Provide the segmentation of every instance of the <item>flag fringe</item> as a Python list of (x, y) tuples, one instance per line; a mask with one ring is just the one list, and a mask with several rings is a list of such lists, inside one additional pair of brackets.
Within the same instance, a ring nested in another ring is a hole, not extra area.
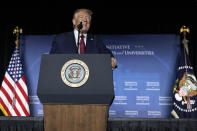
[(175, 111), (173, 110), (172, 109), (171, 113), (174, 117), (175, 118), (179, 119), (179, 117)]
[(0, 108), (4, 115), (7, 116), (8, 116), (8, 114), (1, 104), (0, 102)]

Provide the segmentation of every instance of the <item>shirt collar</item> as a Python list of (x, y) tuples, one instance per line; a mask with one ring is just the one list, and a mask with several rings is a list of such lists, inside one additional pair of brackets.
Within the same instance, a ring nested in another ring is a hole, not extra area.
[[(74, 30), (75, 40), (77, 41), (78, 36), (78, 32), (75, 28)], [(87, 37), (87, 33), (82, 35), (84, 35), (84, 39), (86, 42)]]
[[(78, 36), (78, 32), (75, 28), (74, 31), (74, 33), (76, 45), (78, 48), (78, 44), (77, 46), (78, 42), (77, 44)], [(87, 37), (87, 34), (83, 34), (84, 36), (84, 40), (86, 46)]]

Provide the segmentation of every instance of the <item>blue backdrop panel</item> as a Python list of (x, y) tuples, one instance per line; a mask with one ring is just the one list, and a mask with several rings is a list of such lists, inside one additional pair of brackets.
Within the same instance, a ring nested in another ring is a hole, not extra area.
[(121, 35), (123, 36), (117, 35), (119, 36), (102, 36), (104, 42), (108, 48), (112, 50), (114, 54), (118, 61), (118, 69), (114, 71), (115, 98), (115, 99), (110, 109), (110, 117), (120, 117), (155, 118), (169, 118), (172, 104), (172, 98), (171, 98), (174, 81), (176, 77), (176, 71), (177, 59), (179, 51), (179, 47), (180, 43), (179, 36), (173, 35)]
[(24, 71), (26, 79), (28, 89), (30, 106), (30, 115), (33, 116), (43, 116), (43, 107), (39, 100), (38, 96), (37, 95), (37, 86), (39, 74), (40, 65), (41, 59), (41, 55), (44, 54), (48, 54), (50, 50), (53, 37), (55, 36), (51, 35), (41, 35), (37, 36), (31, 35), (27, 35), (20, 38), (20, 49), (21, 49), (24, 68)]
[[(176, 78), (176, 71), (177, 59), (179, 51), (179, 47), (180, 43), (179, 36), (175, 35), (100, 35), (104, 43), (114, 54), (118, 61), (118, 68), (114, 71), (114, 75), (115, 99), (113, 103), (110, 108), (110, 117), (124, 117), (147, 118), (167, 118), (170, 116), (170, 112), (172, 104), (172, 97), (171, 99), (173, 85)], [(39, 71), (41, 56), (44, 53), (48, 53), (50, 49), (52, 40), (54, 36), (53, 35), (45, 36), (39, 35), (41, 36), (28, 36), (22, 37), (21, 42), (22, 55), (24, 60), (24, 65), (25, 73), (29, 90), (31, 116), (42, 116), (43, 114), (42, 106), (36, 94)]]

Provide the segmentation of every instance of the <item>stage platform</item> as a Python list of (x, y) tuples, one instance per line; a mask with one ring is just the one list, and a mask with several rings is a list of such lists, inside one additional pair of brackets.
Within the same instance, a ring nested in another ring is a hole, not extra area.
[[(146, 119), (126, 118), (109, 118), (108, 121), (108, 127), (107, 131), (197, 131), (197, 119)], [(43, 117), (8, 117), (0, 116), (0, 131), (44, 131)]]

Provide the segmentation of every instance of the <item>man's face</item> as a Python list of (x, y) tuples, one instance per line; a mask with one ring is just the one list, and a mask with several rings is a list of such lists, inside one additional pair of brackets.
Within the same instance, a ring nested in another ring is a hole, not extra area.
[(81, 24), (79, 23), (82, 22), (83, 26), (83, 28), (81, 30), (82, 33), (87, 33), (90, 27), (91, 20), (91, 16), (85, 11), (81, 11), (77, 13), (76, 13), (72, 21), (74, 26), (76, 27), (74, 28), (78, 30), (77, 25)]

